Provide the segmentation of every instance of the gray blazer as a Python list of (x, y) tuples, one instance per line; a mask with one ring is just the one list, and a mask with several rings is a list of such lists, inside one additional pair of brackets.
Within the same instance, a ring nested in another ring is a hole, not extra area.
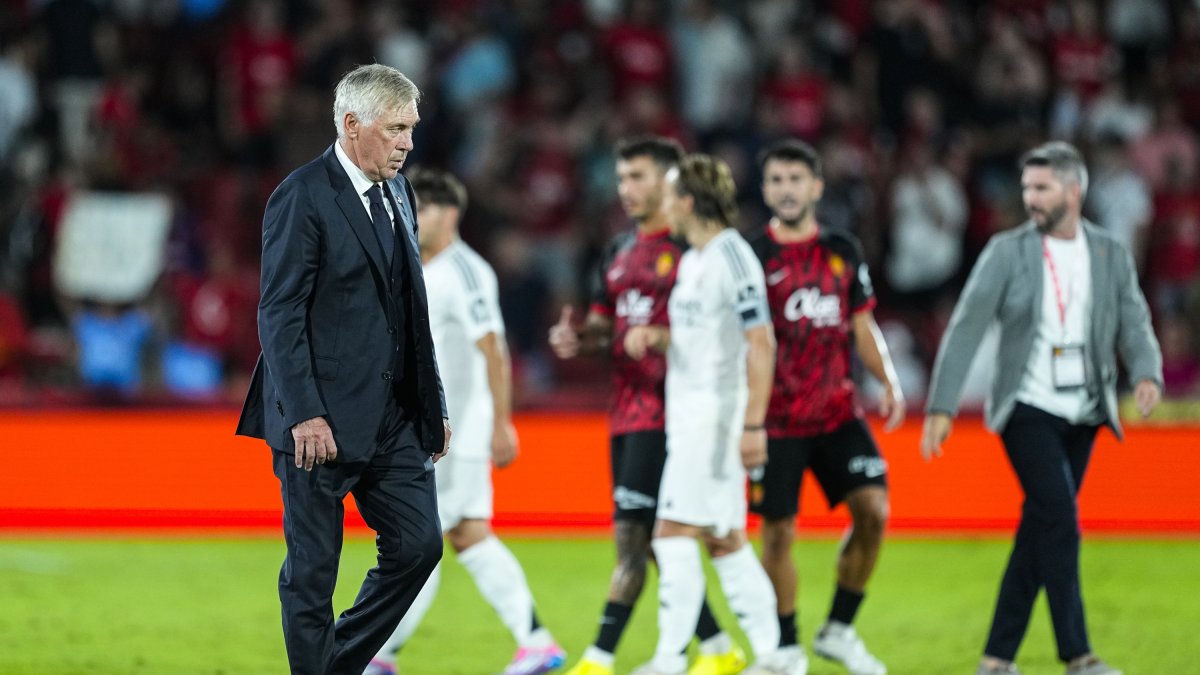
[[(987, 328), (996, 320), (1001, 331), (994, 379), (985, 410), (985, 422), (992, 431), (1002, 431), (1013, 410), (1041, 318), (1043, 283), (1043, 256), (1041, 235), (1032, 221), (992, 237), (973, 268), (940, 344), (927, 401), (927, 413), (940, 412), (955, 415), (968, 369)], [(1116, 388), (1117, 376), (1116, 356), (1118, 352), (1133, 382), (1151, 380), (1162, 386), (1162, 358), (1130, 253), (1107, 232), (1083, 220), (1090, 258), (1092, 288), (1090, 336), (1088, 341), (1089, 393), (1100, 399), (1100, 412), (1119, 439), (1123, 437), (1118, 415)]]

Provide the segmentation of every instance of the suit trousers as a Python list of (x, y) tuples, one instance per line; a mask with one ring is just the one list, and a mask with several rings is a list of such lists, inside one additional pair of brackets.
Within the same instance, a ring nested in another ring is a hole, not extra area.
[[(389, 426), (379, 453), (366, 463), (327, 462), (307, 472), (295, 467), (293, 455), (273, 451), (274, 471), (280, 482), (284, 508), (284, 531), (287, 553), (278, 579), (285, 643), (292, 674), (299, 675), (359, 675), (396, 627), (440, 559), (443, 548), (437, 508), (433, 461), (422, 448), (410, 419)], [(365, 522), (377, 532), (378, 564), (368, 572), (353, 605), (334, 622), (332, 602), (343, 539), (344, 498), (351, 493)]]
[(1026, 632), (1033, 606), (1040, 589), (1045, 588), (1060, 660), (1066, 661), (1090, 653), (1079, 576), (1080, 530), (1077, 505), (1077, 497), (1089, 460), (1098, 426), (1070, 424), (1067, 420), (1019, 402), (1001, 435), (1008, 457), (1025, 495), (1022, 513), (1011, 554), (1001, 584), (985, 654), (1012, 661)]

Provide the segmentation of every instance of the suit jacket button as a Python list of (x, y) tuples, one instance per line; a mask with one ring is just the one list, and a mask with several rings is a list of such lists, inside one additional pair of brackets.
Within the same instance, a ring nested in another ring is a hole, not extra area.
[(389, 327), (387, 330), (388, 334), (394, 334), (397, 332), (396, 331), (395, 327)]
[(392, 374), (390, 371), (386, 371), (381, 374), (382, 379), (386, 381), (390, 381), (392, 378)]

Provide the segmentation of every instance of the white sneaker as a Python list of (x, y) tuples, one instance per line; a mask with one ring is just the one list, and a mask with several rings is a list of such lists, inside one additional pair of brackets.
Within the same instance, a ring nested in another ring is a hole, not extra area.
[(815, 653), (824, 658), (839, 662), (847, 668), (852, 675), (886, 675), (887, 671), (886, 666), (878, 659), (868, 652), (862, 640), (851, 625), (831, 621), (826, 623), (818, 632), (814, 640), (813, 647)]
[(807, 655), (802, 645), (792, 645), (785, 647), (781, 647), (757, 660), (754, 666), (744, 672), (743, 675), (807, 675), (808, 667), (808, 660)]

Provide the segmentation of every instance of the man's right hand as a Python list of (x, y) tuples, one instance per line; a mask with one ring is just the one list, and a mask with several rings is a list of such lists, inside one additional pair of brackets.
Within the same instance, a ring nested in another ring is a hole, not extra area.
[(931, 413), (926, 416), (920, 446), (921, 453), (926, 461), (942, 455), (941, 445), (945, 442), (950, 433), (952, 425), (951, 417), (944, 413)]
[(319, 464), (336, 459), (337, 451), (331, 428), (323, 417), (317, 417), (296, 424), (291, 429), (295, 446), (295, 463), (298, 468), (302, 468), (306, 471), (311, 471), (314, 463)]
[(578, 332), (572, 325), (573, 308), (569, 305), (565, 305), (562, 310), (559, 321), (549, 329), (549, 344), (557, 357), (564, 359), (572, 358), (578, 355), (580, 350), (580, 341)]

